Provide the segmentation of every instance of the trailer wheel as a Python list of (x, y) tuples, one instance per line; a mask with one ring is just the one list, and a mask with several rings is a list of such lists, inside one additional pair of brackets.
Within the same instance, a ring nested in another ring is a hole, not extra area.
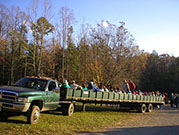
[(40, 110), (38, 106), (34, 105), (31, 107), (31, 108), (27, 117), (27, 122), (30, 124), (36, 124), (38, 122), (40, 115)]
[(138, 112), (143, 113), (145, 113), (147, 109), (146, 104), (143, 104), (139, 106), (138, 111)]
[(64, 115), (71, 116), (74, 112), (74, 104), (72, 103), (70, 104), (63, 104), (62, 107), (62, 114)]
[(150, 103), (147, 107), (147, 112), (152, 112), (153, 108), (153, 105), (151, 104)]

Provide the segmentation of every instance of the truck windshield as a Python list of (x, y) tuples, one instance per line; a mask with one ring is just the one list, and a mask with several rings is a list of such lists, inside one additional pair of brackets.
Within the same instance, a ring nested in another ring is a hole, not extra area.
[(31, 88), (39, 90), (44, 90), (46, 86), (47, 82), (47, 80), (35, 78), (23, 78), (21, 79), (14, 84), (14, 86), (22, 87)]

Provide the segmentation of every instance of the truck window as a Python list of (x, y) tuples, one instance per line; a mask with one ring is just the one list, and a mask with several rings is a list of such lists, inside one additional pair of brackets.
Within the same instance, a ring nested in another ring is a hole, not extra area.
[(16, 82), (14, 86), (20, 87), (24, 87), (29, 88), (40, 90), (44, 90), (47, 83), (47, 80), (40, 79), (36, 78), (22, 78), (22, 79), (17, 82)]
[(48, 87), (48, 90), (51, 91), (54, 89), (56, 89), (56, 83), (53, 81), (51, 81)]

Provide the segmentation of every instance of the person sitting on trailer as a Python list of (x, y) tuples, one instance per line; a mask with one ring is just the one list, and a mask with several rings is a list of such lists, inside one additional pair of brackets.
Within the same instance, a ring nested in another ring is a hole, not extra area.
[(96, 83), (93, 83), (93, 90), (96, 91), (103, 91), (101, 89), (97, 87)]
[(88, 85), (87, 88), (88, 89), (93, 89), (94, 87), (94, 85), (93, 78)]
[(67, 80), (65, 80), (62, 85), (61, 88), (71, 88), (69, 85)]
[(103, 85), (104, 84), (100, 83), (99, 88), (100, 90), (104, 92)]
[(74, 79), (70, 85), (71, 88), (76, 89), (82, 89), (82, 87), (75, 83)]
[(146, 90), (143, 95), (147, 96), (148, 94), (148, 92)]
[(143, 95), (143, 92), (140, 90), (138, 90), (138, 95)]
[(93, 90), (96, 91), (101, 91), (99, 88), (98, 89), (96, 84), (92, 79), (91, 81), (88, 85), (87, 89)]
[(158, 91), (156, 91), (156, 96), (160, 96), (160, 92)]
[(118, 86), (115, 91), (115, 93), (120, 93), (120, 90)]
[(103, 88), (105, 92), (109, 92), (110, 91), (106, 88), (107, 87), (103, 85)]
[(111, 85), (109, 85), (108, 88), (109, 92), (113, 92), (113, 89)]
[(156, 96), (154, 91), (152, 91), (152, 96)]
[(136, 95), (136, 91), (133, 91), (132, 94)]
[(81, 86), (83, 90), (87, 90), (86, 86), (83, 82)]

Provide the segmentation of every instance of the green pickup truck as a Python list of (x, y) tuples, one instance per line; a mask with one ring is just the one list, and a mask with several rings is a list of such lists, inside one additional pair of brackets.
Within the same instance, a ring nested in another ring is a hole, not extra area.
[(83, 103), (82, 109), (85, 110), (85, 103), (106, 104), (115, 104), (122, 108), (127, 107), (130, 109), (137, 109), (140, 113), (148, 112), (152, 112), (153, 108), (164, 104), (164, 98), (157, 96), (147, 96), (141, 95), (127, 94), (111, 92), (102, 92), (91, 90), (80, 90), (69, 88), (59, 88), (57, 81), (49, 78), (43, 77), (26, 77), (21, 79), (12, 86), (0, 86), (0, 113), (6, 112), (19, 112), (24, 113), (27, 117), (27, 122), (31, 124), (36, 124), (38, 121), (40, 116), (40, 112), (44, 111), (55, 110), (60, 110), (63, 115), (67, 115), (69, 116), (73, 114), (74, 110), (74, 106), (77, 101)]
[[(55, 110), (60, 107), (64, 108), (63, 109), (62, 113), (67, 115), (71, 115), (73, 113), (74, 109), (73, 103), (69, 101), (60, 101), (60, 89), (58, 86), (58, 82), (49, 78), (31, 77), (26, 77), (21, 79), (12, 86), (1, 86), (0, 89), (0, 111), (1, 113), (6, 111), (11, 112), (22, 112), (27, 115), (27, 119), (28, 123), (33, 124), (37, 123), (39, 119), (40, 113), (40, 112), (45, 111), (51, 110)], [(68, 110), (70, 106), (72, 110)]]

